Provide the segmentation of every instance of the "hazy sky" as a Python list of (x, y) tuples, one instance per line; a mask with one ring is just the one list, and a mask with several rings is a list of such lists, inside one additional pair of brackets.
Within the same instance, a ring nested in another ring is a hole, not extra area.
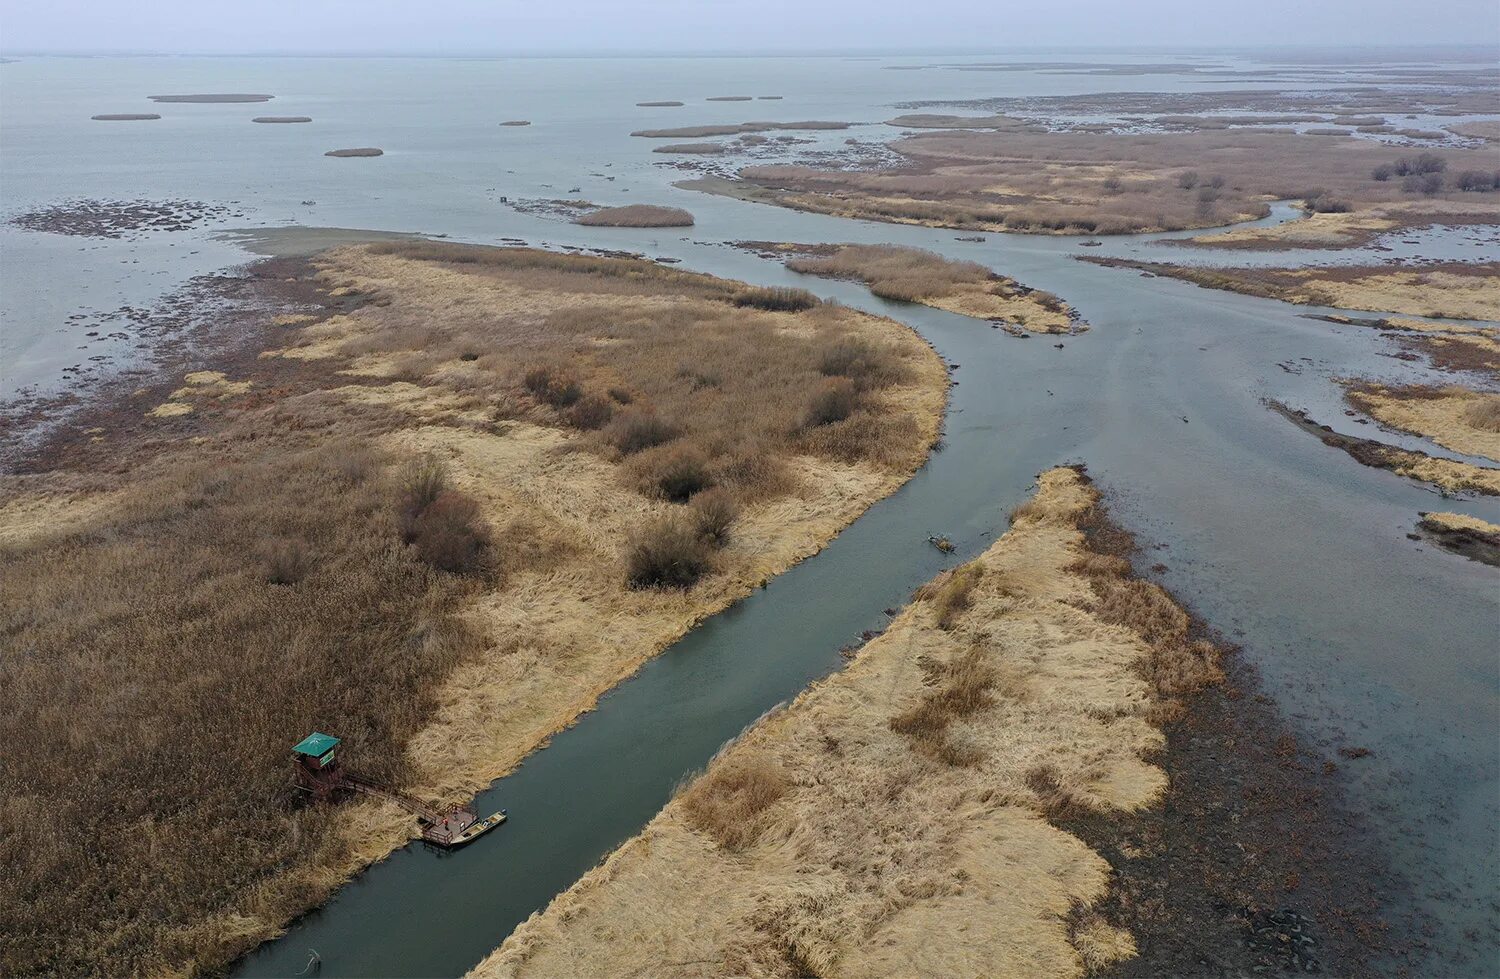
[(1500, 2), (1489, 0), (955, 0), (402, 0), (0, 0), (0, 51), (42, 51), (522, 53), (538, 51), (699, 51), (897, 49), (997, 50), (1058, 45), (1171, 47), (1313, 43), (1321, 45), (1449, 43), (1500, 43)]

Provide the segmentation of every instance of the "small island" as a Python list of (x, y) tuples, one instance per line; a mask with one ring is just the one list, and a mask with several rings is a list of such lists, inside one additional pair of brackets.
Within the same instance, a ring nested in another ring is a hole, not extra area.
[(159, 114), (149, 113), (115, 113), (113, 114), (97, 114), (90, 118), (95, 121), (134, 121), (157, 120), (162, 118)]
[(661, 153), (690, 154), (720, 154), (726, 152), (726, 146), (720, 143), (704, 142), (697, 143), (684, 143), (663, 145), (654, 148), (652, 152)]
[(266, 102), (272, 100), (275, 96), (264, 94), (227, 93), (209, 93), (207, 94), (190, 94), (158, 95), (148, 96), (151, 101), (159, 103), (194, 103), (203, 104), (226, 103), (243, 103)]
[(654, 205), (629, 205), (625, 206), (601, 208), (575, 218), (575, 223), (586, 226), (646, 228), (663, 227), (688, 227), (694, 224), (693, 215), (684, 209)]
[(255, 123), (270, 124), (284, 124), (307, 123), (312, 121), (311, 117), (305, 116), (261, 116), (255, 117), (250, 121)]
[(354, 148), (337, 149), (328, 151), (324, 155), (328, 157), (377, 157), (383, 155), (383, 149), (372, 147), (358, 147)]

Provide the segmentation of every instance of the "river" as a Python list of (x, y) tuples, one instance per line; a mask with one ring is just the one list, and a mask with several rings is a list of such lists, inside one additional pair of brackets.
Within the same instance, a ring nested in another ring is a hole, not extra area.
[[(957, 242), (953, 232), (839, 220), (680, 191), (631, 128), (773, 117), (879, 121), (899, 99), (1194, 86), (1189, 78), (883, 71), (908, 59), (600, 59), (437, 62), (414, 59), (147, 59), (69, 64), (43, 59), (0, 67), (0, 160), (8, 208), (66, 197), (180, 197), (243, 202), (251, 225), (330, 225), (638, 250), (700, 270), (763, 284), (793, 284), (910, 323), (958, 366), (944, 449), (898, 493), (870, 510), (820, 553), (685, 637), (478, 799), (477, 810), (509, 809), (507, 825), (456, 854), (439, 854), (414, 844), (369, 870), (237, 966), (237, 976), (296, 975), (316, 948), (324, 976), (458, 976), (647, 821), (681, 781), (760, 715), (840, 664), (839, 650), (937, 571), (984, 550), (1045, 467), (1083, 461), (1112, 502), (1117, 519), (1159, 548), (1163, 583), (1244, 648), (1297, 731), (1315, 743), (1370, 746), (1373, 756), (1345, 766), (1352, 797), (1438, 927), (1428, 972), (1479, 975), (1499, 969), (1500, 848), (1494, 826), (1500, 791), (1500, 591), (1494, 571), (1406, 537), (1420, 510), (1457, 509), (1500, 522), (1495, 502), (1442, 501), (1421, 487), (1328, 449), (1263, 406), (1274, 397), (1352, 433), (1330, 377), (1356, 374), (1395, 380), (1433, 376), (1423, 366), (1393, 359), (1375, 332), (1308, 319), (1307, 309), (1074, 261), (1076, 253), (1167, 254), (1136, 238), (1080, 250), (1079, 239), (988, 235), (983, 242)], [(58, 323), (69, 310), (148, 302), (193, 274), (244, 260), (245, 251), (202, 232), (102, 243), (6, 229), (1, 236), (8, 391), (48, 387), (78, 341)], [(1093, 327), (1083, 336), (1015, 338), (961, 315), (878, 300), (858, 285), (807, 279), (722, 243), (737, 239), (896, 242), (976, 261), (1067, 298)], [(276, 113), (308, 113), (329, 128), (241, 126), (244, 106), (184, 106), (159, 129), (102, 130), (86, 116), (137, 104), (137, 91), (277, 91)], [(497, 197), (562, 196), (575, 186), (592, 201), (676, 204), (696, 214), (695, 228), (669, 231), (585, 229), (510, 210)], [(634, 101), (735, 93), (784, 94), (782, 101), (635, 110)], [(1492, 245), (1439, 231), (1423, 237), (1423, 253), (1495, 257)], [(324, 160), (322, 150), (345, 145), (385, 145), (379, 160)], [(56, 269), (48, 288), (15, 282), (27, 270)], [(929, 533), (949, 534), (959, 549), (946, 557), (925, 543)], [(505, 118), (533, 118), (533, 127), (498, 128)], [(130, 266), (164, 272), (153, 285)], [(76, 245), (90, 264), (62, 260)], [(831, 149), (851, 134), (819, 135)]]

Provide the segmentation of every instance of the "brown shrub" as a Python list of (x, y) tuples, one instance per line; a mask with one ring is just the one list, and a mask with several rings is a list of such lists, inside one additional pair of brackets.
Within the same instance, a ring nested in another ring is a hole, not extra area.
[(574, 378), (560, 368), (549, 366), (537, 366), (528, 370), (523, 377), (523, 385), (538, 401), (555, 408), (564, 408), (577, 402), (582, 394), (582, 388)]
[(795, 312), (810, 309), (818, 305), (820, 301), (814, 294), (805, 289), (790, 287), (748, 287), (733, 294), (732, 301), (736, 306), (751, 307), (774, 312)]
[(715, 483), (703, 453), (693, 445), (676, 444), (642, 452), (632, 462), (632, 470), (637, 486), (649, 495), (677, 503), (686, 502), (696, 494), (707, 489)]
[(652, 414), (641, 412), (633, 412), (618, 418), (609, 431), (609, 439), (622, 453), (633, 454), (671, 441), (680, 435), (680, 428)]
[(778, 762), (764, 755), (736, 752), (712, 765), (708, 773), (693, 782), (680, 796), (685, 818), (694, 829), (712, 838), (724, 849), (738, 851), (752, 845), (764, 832), (769, 822), (768, 810), (791, 789), (791, 780)]
[(710, 488), (695, 495), (691, 502), (695, 525), (700, 535), (716, 547), (723, 547), (728, 541), (731, 530), (739, 515), (739, 505), (731, 494), (721, 488)]
[(408, 540), (425, 563), (439, 570), (459, 574), (475, 573), (484, 569), (486, 554), (491, 542), (490, 533), (474, 499), (453, 490), (445, 490), (412, 521)]
[(565, 417), (569, 425), (582, 430), (592, 430), (600, 428), (610, 420), (613, 414), (613, 405), (609, 400), (595, 395), (588, 395), (581, 398), (565, 411)]
[(425, 454), (409, 460), (403, 465), (398, 475), (398, 505), (405, 525), (402, 530), (409, 530), (409, 523), (434, 502), (448, 486), (448, 471), (446, 465), (433, 454)]
[(627, 542), (626, 555), (627, 584), (632, 589), (654, 588), (685, 589), (690, 587), (711, 569), (711, 547), (695, 523), (684, 514), (674, 513), (650, 523), (636, 531)]
[(818, 359), (818, 371), (825, 376), (840, 376), (855, 380), (863, 378), (872, 373), (880, 363), (881, 358), (870, 344), (857, 338), (842, 338), (820, 349)]
[(852, 415), (858, 404), (858, 397), (856, 389), (852, 382), (841, 378), (832, 380), (824, 385), (813, 397), (804, 416), (804, 425), (809, 428), (827, 425), (847, 419)]
[(314, 562), (310, 553), (301, 541), (293, 540), (282, 540), (274, 543), (268, 548), (265, 560), (265, 575), (268, 583), (279, 585), (291, 585), (300, 582), (311, 571)]

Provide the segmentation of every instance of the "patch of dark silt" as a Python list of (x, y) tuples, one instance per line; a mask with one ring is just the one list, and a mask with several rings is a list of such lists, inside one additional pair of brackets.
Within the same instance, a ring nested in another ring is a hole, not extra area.
[(81, 199), (46, 205), (10, 217), (6, 223), (28, 230), (84, 237), (121, 239), (134, 237), (142, 233), (186, 230), (206, 224), (244, 216), (244, 212), (229, 206), (183, 199), (122, 201)]

